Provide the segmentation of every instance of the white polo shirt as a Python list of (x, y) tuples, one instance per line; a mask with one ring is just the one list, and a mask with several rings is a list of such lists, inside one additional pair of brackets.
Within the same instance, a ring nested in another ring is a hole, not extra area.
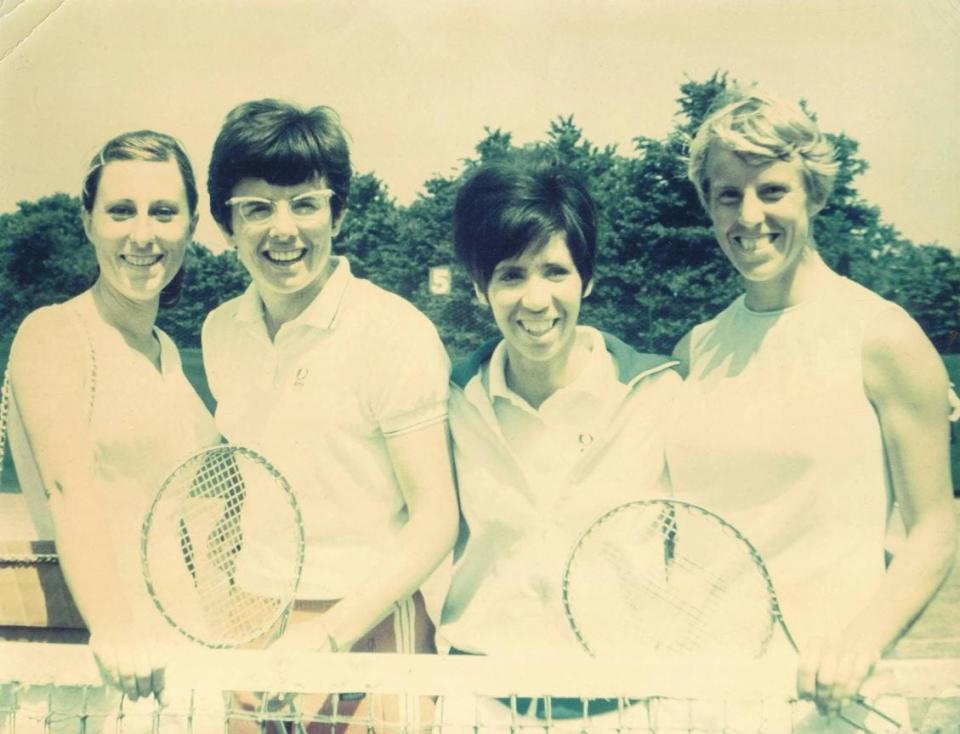
[(319, 296), (298, 318), (283, 324), (271, 342), (264, 321), (262, 303), (254, 285), (210, 313), (202, 329), (203, 355), (210, 389), (217, 401), (216, 421), (222, 433), (231, 442), (246, 445), (264, 454), (288, 479), (300, 502), (307, 542), (304, 570), (298, 597), (308, 599), (340, 599), (360, 583), (388, 556), (393, 538), (406, 521), (406, 510), (384, 439), (414, 431), (446, 419), (449, 361), (433, 324), (407, 301), (351, 274), (348, 261), (341, 257)]
[(616, 365), (606, 349), (602, 335), (596, 329), (580, 326), (577, 330), (577, 339), (589, 354), (581, 371), (571, 383), (557, 390), (536, 409), (508, 386), (506, 378), (507, 349), (504, 340), (499, 343), (491, 356), (487, 375), (489, 395), (503, 436), (527, 475), (527, 480), (532, 486), (545, 485), (550, 496), (555, 494), (557, 484), (562, 481), (610, 420), (625, 398), (629, 388), (617, 379)]

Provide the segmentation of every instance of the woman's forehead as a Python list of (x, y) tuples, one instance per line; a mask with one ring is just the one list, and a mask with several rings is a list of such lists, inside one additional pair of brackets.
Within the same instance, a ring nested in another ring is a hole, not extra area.
[(263, 178), (243, 178), (235, 185), (232, 192), (232, 196), (254, 196), (269, 199), (280, 199), (289, 198), (308, 191), (326, 188), (325, 178), (321, 175), (316, 175), (306, 180), (295, 184), (274, 184)]
[(802, 175), (801, 166), (797, 159), (783, 160), (758, 156), (754, 154), (742, 154), (725, 147), (713, 146), (709, 151), (705, 170), (707, 180), (714, 185), (721, 183), (735, 184), (756, 181), (769, 181), (778, 180), (791, 182), (800, 180)]
[(156, 161), (134, 160), (108, 161), (102, 168), (97, 188), (97, 196), (113, 198), (177, 198), (186, 196), (185, 185), (179, 168), (174, 160)]

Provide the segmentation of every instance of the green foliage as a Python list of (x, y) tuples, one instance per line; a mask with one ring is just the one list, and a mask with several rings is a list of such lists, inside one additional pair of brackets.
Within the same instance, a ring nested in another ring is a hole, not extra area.
[[(462, 179), (483, 163), (519, 158), (570, 165), (587, 176), (600, 209), (601, 225), (594, 291), (583, 307), (581, 321), (594, 324), (645, 350), (667, 352), (688, 329), (720, 311), (741, 289), (738, 279), (717, 246), (708, 219), (686, 177), (685, 145), (727, 86), (727, 76), (717, 72), (705, 81), (688, 80), (680, 87), (679, 114), (675, 127), (663, 140), (640, 136), (634, 140), (634, 156), (621, 155), (613, 146), (599, 148), (586, 139), (571, 115), (551, 121), (545, 140), (516, 147), (508, 131), (485, 129), (485, 137), (475, 147), (476, 157), (465, 160), (461, 174), (427, 181), (424, 192), (409, 208), (396, 207), (411, 274), (395, 290), (414, 302), (436, 322), (453, 356), (464, 353), (493, 334), (492, 320), (475, 301), (467, 275), (457, 267), (451, 297), (426, 294), (427, 266), (452, 259), (451, 224), (452, 200)], [(913, 245), (882, 220), (879, 210), (860, 199), (854, 181), (868, 169), (855, 140), (842, 133), (829, 135), (837, 151), (840, 167), (832, 200), (815, 220), (815, 236), (825, 260), (835, 269), (907, 308), (942, 351), (960, 351), (956, 333), (960, 301), (960, 257), (942, 248)], [(400, 282), (384, 273), (372, 279), (387, 285)]]
[(81, 224), (79, 199), (62, 194), (55, 194), (32, 202), (19, 202), (17, 212), (0, 215), (0, 334), (10, 335), (26, 315), (40, 305), (65, 300), (91, 284), (96, 271), (96, 264), (93, 248), (89, 246)]
[(940, 352), (960, 354), (960, 340), (957, 333), (960, 328), (960, 258), (945, 248), (934, 246), (918, 247), (899, 239), (878, 254), (870, 287), (883, 296), (900, 304), (915, 318)]
[[(452, 208), (460, 182), (480, 164), (519, 157), (571, 166), (586, 175), (599, 206), (601, 226), (594, 292), (584, 304), (582, 320), (611, 332), (644, 350), (667, 352), (688, 329), (718, 312), (741, 290), (739, 282), (714, 241), (710, 225), (685, 174), (684, 147), (728, 83), (726, 74), (716, 73), (704, 81), (688, 80), (681, 85), (676, 126), (662, 139), (638, 136), (629, 154), (590, 143), (571, 115), (552, 120), (542, 141), (516, 146), (509, 132), (488, 128), (457, 175), (431, 177), (410, 206), (399, 206), (373, 172), (354, 176), (350, 207), (334, 249), (349, 256), (354, 272), (410, 300), (435, 322), (452, 355), (461, 355), (497, 333), (489, 313), (477, 301), (467, 275), (459, 266), (453, 269), (453, 291), (449, 296), (428, 293), (428, 268), (452, 263)], [(842, 132), (831, 135), (841, 166), (832, 198), (814, 222), (815, 236), (825, 260), (840, 272), (904, 306), (919, 321), (941, 352), (960, 352), (957, 317), (960, 312), (960, 257), (942, 248), (915, 245), (882, 220), (880, 211), (860, 198), (855, 181), (868, 169), (855, 140)], [(95, 262), (81, 225), (78, 199), (58, 194), (18, 205), (18, 211), (0, 217), (0, 334), (9, 335), (26, 313), (40, 305), (66, 299), (89, 286)], [(159, 324), (182, 346), (197, 346), (201, 324), (208, 310), (244, 289), (248, 278), (232, 252), (215, 255), (196, 242), (189, 248), (184, 295), (177, 307), (160, 311)]]
[(231, 249), (216, 255), (201, 244), (194, 242), (188, 248), (185, 260), (186, 276), (180, 301), (173, 308), (161, 308), (157, 320), (158, 326), (169, 334), (176, 344), (182, 347), (200, 346), (200, 329), (207, 314), (220, 303), (241, 293), (249, 282), (249, 277)]
[[(67, 300), (91, 286), (97, 273), (95, 254), (84, 233), (79, 199), (60, 193), (31, 202), (19, 202), (17, 212), (0, 215), (0, 336), (9, 340), (24, 316), (40, 306)], [(158, 323), (181, 346), (199, 345), (199, 331), (206, 313), (224, 300), (242, 291), (249, 279), (232, 252), (215, 255), (198, 243), (189, 245), (186, 262), (187, 275), (181, 300), (176, 307), (159, 311)]]

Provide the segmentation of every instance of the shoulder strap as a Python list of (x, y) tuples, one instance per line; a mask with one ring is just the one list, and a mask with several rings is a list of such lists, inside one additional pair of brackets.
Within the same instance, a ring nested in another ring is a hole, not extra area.
[(2, 478), (5, 456), (6, 432), (9, 409), (10, 394), (9, 379), (9, 365), (7, 365), (4, 371), (2, 387), (0, 387), (0, 486), (2, 486)]
[(86, 341), (88, 349), (88, 373), (87, 377), (88, 393), (87, 417), (88, 423), (92, 422), (97, 376), (97, 367), (96, 354), (87, 324), (83, 318), (78, 307), (74, 306), (73, 308), (68, 309), (68, 312), (77, 323)]

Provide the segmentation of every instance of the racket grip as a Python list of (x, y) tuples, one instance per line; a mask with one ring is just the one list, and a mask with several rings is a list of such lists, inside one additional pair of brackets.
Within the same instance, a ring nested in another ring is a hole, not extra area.
[(861, 695), (858, 695), (853, 698), (853, 702), (857, 705), (878, 716), (899, 729), (901, 726), (900, 722), (881, 710), (875, 707), (865, 698)]
[[(901, 726), (900, 722), (870, 704), (866, 699), (861, 696), (857, 696), (852, 699), (852, 704), (859, 706), (863, 709), (881, 718), (891, 725), (895, 727), (897, 731), (901, 731)], [(838, 715), (839, 718), (864, 734), (880, 734), (863, 723), (852, 719), (847, 716), (841, 711)]]

